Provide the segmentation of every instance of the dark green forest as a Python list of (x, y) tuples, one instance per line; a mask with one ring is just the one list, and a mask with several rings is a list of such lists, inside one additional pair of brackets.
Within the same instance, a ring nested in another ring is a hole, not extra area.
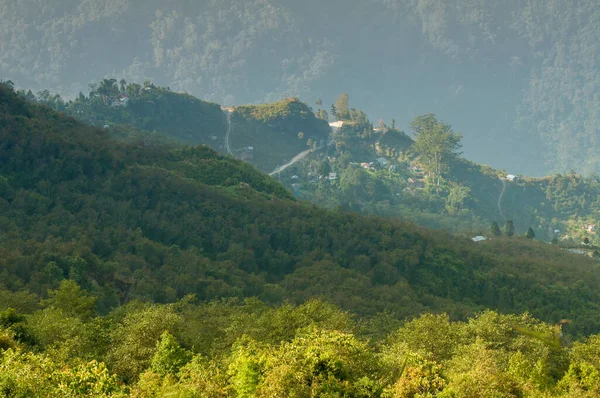
[(477, 244), (466, 238), (396, 220), (361, 216), (343, 209), (326, 210), (296, 199), (281, 184), (250, 166), (202, 146), (185, 147), (131, 128), (116, 131), (80, 122), (45, 105), (28, 101), (9, 84), (0, 84), (0, 389), (7, 396), (242, 396), (419, 396), (479, 396), (483, 390), (499, 396), (594, 394), (599, 390), (598, 363), (593, 334), (600, 332), (598, 262), (533, 240), (501, 237)]

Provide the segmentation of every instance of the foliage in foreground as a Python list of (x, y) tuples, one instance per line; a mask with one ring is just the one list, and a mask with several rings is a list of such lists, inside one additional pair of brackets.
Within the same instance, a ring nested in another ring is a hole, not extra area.
[(288, 305), (272, 307), (252, 298), (242, 303), (236, 300), (195, 303), (193, 297), (168, 305), (133, 303), (116, 309), (105, 317), (90, 317), (86, 310), (68, 313), (66, 303), (85, 304), (90, 298), (67, 280), (40, 309), (26, 315), (10, 310), (0, 313), (0, 393), (7, 397), (40, 396), (158, 397), (162, 396), (205, 397), (552, 397), (593, 397), (600, 393), (600, 335), (592, 336), (582, 341), (566, 344), (559, 326), (548, 325), (528, 315), (503, 315), (487, 310), (463, 322), (451, 321), (446, 315), (425, 314), (415, 319), (399, 323), (385, 314), (369, 318), (357, 318), (332, 305), (313, 300), (299, 306)]

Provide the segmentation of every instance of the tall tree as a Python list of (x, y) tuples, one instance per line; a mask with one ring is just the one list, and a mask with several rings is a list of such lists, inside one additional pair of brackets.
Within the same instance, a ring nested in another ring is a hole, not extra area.
[(434, 114), (425, 114), (414, 119), (411, 123), (411, 127), (415, 134), (415, 138), (414, 149), (420, 154), (423, 167), (428, 174), (431, 181), (436, 181), (439, 187), (441, 177), (449, 168), (450, 161), (459, 155), (461, 146), (460, 141), (462, 137), (460, 134), (453, 132), (450, 125), (437, 119)]
[(504, 232), (505, 236), (510, 237), (514, 236), (515, 230), (514, 224), (512, 220), (507, 220), (504, 226)]
[(491, 229), (490, 231), (493, 237), (494, 236), (501, 236), (502, 234), (499, 226), (497, 222), (495, 220), (491, 225)]
[(100, 95), (109, 96), (116, 96), (119, 92), (119, 88), (117, 84), (117, 80), (113, 78), (109, 79), (103, 79), (100, 83), (97, 90)]
[(530, 227), (529, 227), (525, 234), (525, 237), (528, 239), (533, 239), (535, 238), (535, 234), (532, 228)]
[(337, 114), (338, 118), (344, 120), (344, 119), (348, 119), (350, 117), (349, 108), (349, 98), (348, 94), (345, 93), (340, 95), (336, 101), (335, 105), (337, 110)]
[(329, 116), (326, 110), (324, 109), (319, 109), (316, 114), (317, 118), (327, 121), (329, 120)]
[(331, 168), (330, 164), (328, 160), (324, 160), (319, 167), (319, 174), (322, 176), (326, 176), (331, 172)]
[(338, 119), (338, 115), (336, 106), (333, 103), (331, 106), (330, 113), (331, 115), (334, 119)]

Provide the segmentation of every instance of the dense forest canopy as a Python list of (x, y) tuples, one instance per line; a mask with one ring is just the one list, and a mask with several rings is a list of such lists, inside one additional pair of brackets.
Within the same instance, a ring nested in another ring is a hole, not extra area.
[(345, 2), (333, 0), (308, 2), (255, 0), (204, 1), (193, 3), (182, 0), (170, 2), (131, 0), (64, 0), (45, 3), (29, 0), (14, 0), (0, 11), (0, 75), (32, 90), (48, 89), (72, 96), (108, 74), (134, 81), (154, 80), (157, 84), (226, 105), (274, 101), (287, 97), (298, 97), (312, 104), (318, 97), (331, 104), (338, 93), (347, 91), (357, 104), (375, 118), (397, 118), (399, 127), (405, 128), (414, 117), (431, 111), (445, 120), (454, 120), (454, 127), (464, 134), (464, 151), (471, 160), (533, 176), (573, 169), (584, 174), (598, 171), (598, 97), (595, 89), (600, 78), (597, 63), (598, 21), (600, 13), (594, 1), (541, 0), (483, 1), (461, 0), (376, 0)]
[(90, 310), (95, 301), (72, 282), (64, 282), (30, 313), (0, 309), (0, 391), (7, 397), (33, 396), (38, 397), (158, 397), (171, 396), (220, 398), (237, 397), (275, 398), (286, 396), (317, 397), (409, 398), (414, 397), (596, 397), (600, 391), (598, 349), (599, 335), (568, 345), (561, 333), (568, 320), (552, 325), (541, 322), (528, 315), (502, 315), (492, 311), (485, 311), (463, 322), (452, 321), (445, 315), (425, 314), (411, 321), (397, 322), (385, 314), (366, 322), (329, 304), (314, 299), (300, 306), (288, 304), (273, 307), (256, 300), (227, 300), (199, 303), (192, 297), (167, 305), (131, 303), (104, 317), (94, 316)]

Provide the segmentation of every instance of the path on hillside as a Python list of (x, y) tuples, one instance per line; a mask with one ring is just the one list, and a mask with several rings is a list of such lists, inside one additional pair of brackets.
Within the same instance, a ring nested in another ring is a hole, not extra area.
[(234, 155), (232, 151), (231, 150), (229, 140), (230, 142), (230, 134), (232, 129), (231, 118), (231, 113), (228, 109), (222, 108), (222, 110), (226, 117), (227, 128), (225, 136), (225, 147), (227, 151), (227, 153), (233, 156)]
[[(271, 176), (284, 170), (297, 162), (305, 157), (310, 153), (313, 152), (313, 149), (309, 149), (302, 152), (297, 155), (289, 162), (282, 166), (278, 166), (274, 171), (269, 174)], [(317, 148), (316, 147), (315, 151), (324, 147), (322, 146)]]
[(502, 190), (499, 196), (497, 204), (499, 212), (503, 219), (506, 220), (506, 218), (504, 215), (503, 210), (502, 212), (501, 202), (506, 189), (506, 181), (503, 179), (501, 179), (503, 186)]

